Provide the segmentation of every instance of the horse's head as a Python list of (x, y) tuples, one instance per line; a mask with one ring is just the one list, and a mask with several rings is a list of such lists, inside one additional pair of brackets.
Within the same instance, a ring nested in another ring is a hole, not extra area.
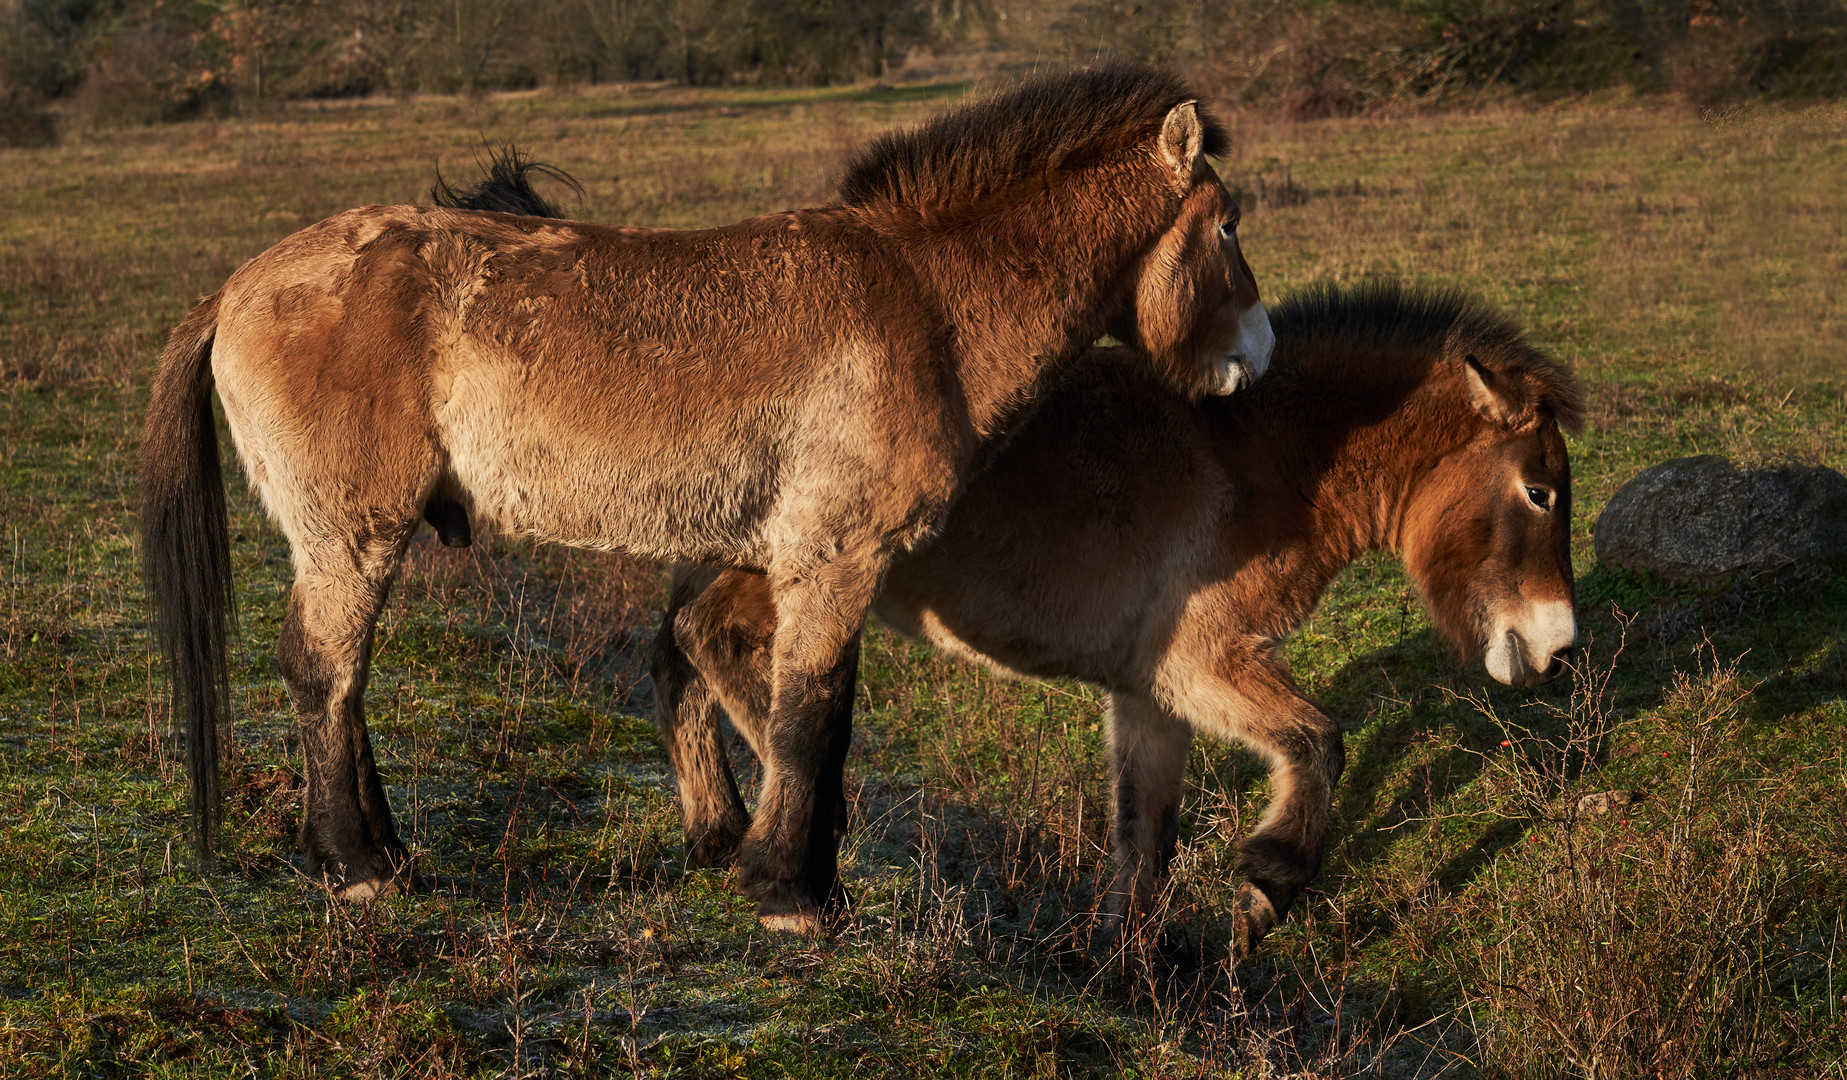
[(1180, 199), (1179, 213), (1148, 249), (1134, 273), (1123, 310), (1111, 327), (1112, 334), (1136, 346), (1172, 384), (1194, 396), (1229, 394), (1263, 377), (1276, 339), (1238, 241), (1239, 207), (1206, 159), (1207, 135), (1195, 102), (1176, 104), (1168, 113), (1149, 154), (1160, 177)]
[(1463, 658), (1480, 657), (1492, 677), (1509, 685), (1535, 685), (1560, 675), (1575, 646), (1577, 634), (1570, 549), (1570, 467), (1559, 425), (1576, 425), (1581, 409), (1577, 384), (1543, 358), (1522, 355), (1512, 362), (1469, 355), (1439, 363), (1429, 378), (1448, 381), (1441, 389), (1450, 414), (1430, 422), (1468, 425), (1473, 435), (1416, 481), (1402, 520), (1399, 550), (1425, 596), (1438, 627)]
[(1165, 381), (1191, 397), (1230, 393), (1263, 375), (1275, 338), (1237, 241), (1238, 209), (1207, 160), (1229, 149), (1228, 131), (1199, 104), (1196, 93), (1172, 73), (1140, 64), (1106, 63), (1027, 80), (1011, 90), (940, 115), (915, 129), (881, 136), (856, 153), (838, 184), (842, 205), (904, 242), (916, 242), (915, 260), (977, 325), (1011, 328), (1013, 351), (1075, 350), (1104, 331), (1136, 347)]

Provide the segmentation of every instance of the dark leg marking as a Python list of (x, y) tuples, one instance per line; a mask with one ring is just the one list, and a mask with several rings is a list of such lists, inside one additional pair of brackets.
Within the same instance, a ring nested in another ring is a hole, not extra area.
[(303, 740), (307, 787), (300, 841), (310, 876), (326, 876), (337, 891), (347, 891), (353, 899), (367, 899), (393, 890), (408, 864), (407, 851), (399, 839), (377, 769), (362, 710), (373, 639), (369, 614), (361, 640), (342, 649), (335, 643), (313, 641), (305, 629), (306, 619), (299, 585), (285, 619), (278, 645), (280, 666), (291, 690)]
[(720, 705), (709, 683), (689, 660), (678, 639), (685, 625), (682, 591), (677, 581), (673, 605), (668, 609), (651, 651), (650, 666), (655, 691), (657, 728), (668, 751), (681, 799), (687, 863), (698, 868), (731, 864), (750, 822), (729, 763), (719, 727)]
[(828, 671), (816, 674), (791, 672), (779, 690), (766, 735), (764, 789), (755, 820), (739, 851), (738, 886), (759, 903), (759, 916), (774, 929), (810, 929), (816, 921), (837, 914), (848, 901), (837, 875), (839, 813), (844, 806), (843, 770), (851, 739), (851, 718), (859, 652), (857, 634)]

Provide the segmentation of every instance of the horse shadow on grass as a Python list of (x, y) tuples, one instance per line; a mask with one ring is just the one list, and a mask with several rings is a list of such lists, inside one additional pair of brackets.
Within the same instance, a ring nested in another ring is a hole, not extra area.
[[(1337, 792), (1321, 886), (1382, 859), (1430, 826), (1432, 815), (1476, 780), (1504, 734), (1488, 711), (1542, 737), (1560, 734), (1570, 703), (1570, 678), (1532, 689), (1505, 688), (1488, 680), (1478, 666), (1460, 667), (1428, 628), (1353, 658), (1310, 689), (1310, 696), (1340, 724), (1348, 740), (1348, 762)], [(1847, 697), (1847, 574), (1826, 571), (1695, 594), (1601, 565), (1579, 579), (1583, 627), (1591, 665), (1606, 664), (1618, 641), (1628, 636), (1610, 679), (1615, 703), (1630, 713), (1659, 705), (1676, 672), (1696, 668), (1702, 642), (1718, 657), (1737, 657), (1757, 689), (1743, 707), (1747, 721), (1762, 726)], [(1020, 821), (995, 822), (991, 800), (932, 784), (924, 812), (954, 817), (961, 836), (932, 852), (949, 883), (970, 886), (981, 879), (995, 847), (1010, 848), (1006, 903), (1027, 899), (1034, 890), (1071, 891), (1082, 884), (1068, 872), (1032, 869), (1057, 866), (1057, 837), (1021, 833)], [(423, 823), (427, 836), (455, 829), (500, 850), (527, 825), (559, 827), (596, 811), (602, 787), (554, 775), (539, 783), (508, 774), (479, 787), (486, 815), (461, 814)], [(1448, 893), (1464, 886), (1524, 831), (1520, 822), (1482, 820), (1470, 838), (1452, 837), (1442, 846), (1451, 852), (1431, 873), (1433, 884)], [(648, 691), (631, 680), (646, 626), (574, 659), (593, 672), (607, 650), (622, 662), (602, 665), (627, 673), (604, 707), (639, 719), (652, 716)], [(1265, 773), (1257, 760), (1226, 745), (1207, 743), (1208, 783), (1233, 800), (1250, 803)], [(865, 786), (859, 826), (888, 819), (924, 793), (918, 785), (862, 775)], [(1107, 764), (1099, 754), (1084, 785), (1094, 812), (1084, 830), (1098, 847), (1107, 840)], [(922, 851), (917, 828), (887, 829), (883, 843)], [(745, 786), (754, 786), (755, 764), (734, 737), (734, 767)], [(1190, 799), (1181, 835), (1199, 839), (1198, 798)], [(506, 733), (480, 734), (488, 758), (508, 749)], [(1659, 601), (1643, 616), (1623, 616), (1621, 607), (1652, 596)], [(516, 732), (521, 741), (554, 739), (563, 732)], [(659, 757), (659, 748), (648, 742), (624, 756)], [(664, 760), (640, 772), (665, 776)], [(623, 875), (651, 876), (638, 866)]]
[[(1533, 689), (1502, 688), (1475, 666), (1461, 668), (1434, 633), (1424, 629), (1385, 647), (1354, 656), (1310, 693), (1346, 732), (1349, 751), (1317, 892), (1336, 893), (1344, 879), (1390, 863), (1400, 849), (1441, 828), (1428, 885), (1444, 895), (1463, 889), (1527, 831), (1528, 821), (1480, 815), (1445, 819), (1444, 810), (1477, 779), (1505, 736), (1495, 717), (1543, 739), (1562, 737), (1571, 704), (1571, 678)], [(1609, 598), (1657, 586), (1599, 566), (1579, 581), (1589, 664), (1611, 666), (1611, 705), (1632, 716), (1660, 706), (1677, 672), (1697, 669), (1696, 647), (1704, 641), (1720, 657), (1738, 656), (1757, 689), (1742, 707), (1747, 722), (1770, 729), (1781, 719), (1847, 698), (1847, 582), (1839, 573), (1752, 585), (1699, 596), (1676, 594), (1643, 619), (1611, 614)], [(855, 839), (870, 862), (909, 861), (933, 878), (933, 887), (980, 895), (990, 915), (1029, 930), (1037, 913), (1056, 912), (1070, 921), (1067, 944), (1075, 950), (1082, 937), (1075, 926), (1109, 871), (1096, 857), (1107, 842), (1107, 765), (1099, 754), (1083, 784), (1090, 809), (1084, 831), (1091, 858), (1073, 870), (1067, 851), (1074, 839), (1013, 813), (999, 814), (986, 794), (861, 774)], [(425, 836), (448, 832), (490, 856), (515, 857), (520, 835), (566, 830), (598, 811), (602, 790), (554, 776), (538, 782), (510, 777), (487, 786), (488, 813), (425, 822)], [(1252, 804), (1266, 772), (1256, 759), (1223, 744), (1206, 744), (1207, 785), (1234, 802)], [(631, 887), (678, 877), (678, 837), (669, 830), (638, 844), (635, 856), (609, 868), (609, 877)], [(569, 859), (541, 839), (518, 857), (535, 886)], [(1195, 792), (1184, 812), (1181, 835), (1191, 844), (1203, 839), (1199, 800)], [(733, 736), (733, 765), (744, 787), (754, 788), (756, 764)], [(645, 690), (620, 706), (646, 717)], [(1365, 920), (1383, 928), (1397, 913), (1381, 907)], [(487, 875), (497, 890), (509, 880), (504, 873)], [(661, 752), (649, 745), (636, 748), (644, 758)]]
[(1619, 618), (1627, 622), (1656, 681), (1666, 686), (1678, 671), (1696, 676), (1714, 667), (1734, 665), (1754, 689), (1741, 708), (1746, 722), (1757, 730), (1771, 730), (1788, 717), (1847, 700), (1847, 567), (1813, 566), (1752, 579), (1737, 579), (1703, 590), (1668, 583), (1647, 574), (1599, 566), (1581, 580), (1579, 590), (1588, 623), (1615, 629)]
[[(1501, 739), (1563, 740), (1573, 713), (1607, 733), (1589, 762), (1575, 762), (1558, 777), (1567, 786), (1623, 751), (1620, 725), (1658, 713), (1680, 677), (1700, 680), (1734, 664), (1753, 692), (1740, 704), (1740, 718), (1757, 733), (1777, 733), (1789, 719), (1847, 701), (1847, 573), (1822, 569), (1695, 592), (1599, 565), (1579, 579), (1581, 652), (1578, 673), (1530, 690), (1492, 684), (1477, 666), (1464, 671), (1443, 655), (1443, 645), (1428, 631), (1349, 661), (1315, 695), (1348, 736), (1349, 761), (1339, 789), (1322, 886), (1333, 890), (1337, 878), (1389, 862), (1395, 850), (1435, 827), (1444, 831), (1428, 881), (1443, 895), (1461, 890), (1528, 831), (1529, 820), (1486, 814), (1444, 820), (1444, 806), (1476, 781), (1494, 754), (1513, 752)], [(1802, 754), (1806, 732), (1797, 727), (1782, 748), (1757, 740), (1760, 752)], [(1627, 613), (1614, 597), (1648, 600), (1646, 614)]]

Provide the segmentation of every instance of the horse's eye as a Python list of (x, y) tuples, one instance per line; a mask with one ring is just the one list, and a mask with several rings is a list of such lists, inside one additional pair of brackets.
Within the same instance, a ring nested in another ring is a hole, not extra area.
[(1221, 238), (1229, 240), (1234, 238), (1235, 233), (1237, 226), (1236, 222), (1219, 223), (1218, 230)]
[(1551, 509), (1552, 493), (1546, 489), (1528, 486), (1525, 490), (1527, 496), (1534, 506), (1543, 511)]

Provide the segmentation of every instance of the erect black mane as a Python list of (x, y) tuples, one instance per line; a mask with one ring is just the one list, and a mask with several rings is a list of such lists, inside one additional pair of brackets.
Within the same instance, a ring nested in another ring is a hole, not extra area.
[[(1032, 78), (1008, 92), (950, 111), (913, 129), (879, 136), (853, 156), (837, 188), (845, 205), (884, 203), (921, 205), (973, 199), (1032, 176), (1073, 165), (1152, 137), (1174, 105), (1200, 98), (1183, 80), (1167, 71), (1139, 64), (1113, 63)], [(1204, 154), (1218, 157), (1230, 147), (1224, 126), (1201, 108)]]
[[(1436, 353), (1456, 360), (1470, 355), (1497, 371), (1527, 373), (1542, 388), (1544, 405), (1567, 430), (1581, 426), (1585, 403), (1583, 388), (1572, 373), (1530, 342), (1524, 328), (1473, 293), (1458, 287), (1417, 287), (1386, 279), (1348, 286), (1326, 283), (1312, 284), (1269, 310), (1277, 341), (1279, 367), (1316, 354), (1346, 358), (1354, 349), (1374, 356), (1398, 351)], [(1343, 347), (1334, 351), (1323, 348), (1334, 343)]]
[(514, 145), (508, 144), (498, 149), (490, 149), (487, 176), (471, 188), (456, 191), (439, 171), (428, 197), (438, 206), (459, 209), (488, 211), (539, 217), (560, 218), (566, 216), (533, 188), (530, 179), (533, 174), (547, 177), (565, 185), (581, 196), (584, 190), (573, 177), (557, 167), (535, 161)]

